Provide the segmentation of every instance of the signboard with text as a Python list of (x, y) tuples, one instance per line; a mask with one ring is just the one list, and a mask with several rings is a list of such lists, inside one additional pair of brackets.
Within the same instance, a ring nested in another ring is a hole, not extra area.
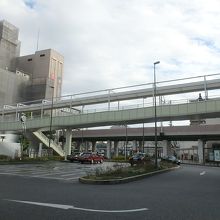
[(220, 150), (214, 150), (214, 160), (216, 161), (220, 161)]

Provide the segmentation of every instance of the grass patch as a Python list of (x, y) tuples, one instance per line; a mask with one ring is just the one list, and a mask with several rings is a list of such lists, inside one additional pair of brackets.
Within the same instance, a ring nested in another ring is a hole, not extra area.
[(128, 157), (125, 161), (125, 156), (123, 155), (121, 155), (116, 157), (115, 156), (111, 158), (113, 159), (110, 159), (110, 161), (115, 162), (128, 162)]

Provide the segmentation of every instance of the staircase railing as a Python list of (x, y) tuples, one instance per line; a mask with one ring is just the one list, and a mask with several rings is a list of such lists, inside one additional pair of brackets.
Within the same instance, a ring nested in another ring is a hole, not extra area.
[[(41, 141), (42, 141), (42, 143), (48, 147), (49, 147), (49, 138), (47, 138), (47, 136), (43, 134), (40, 130), (33, 132), (34, 135)], [(52, 140), (50, 140), (50, 147), (57, 152), (60, 156), (64, 156), (64, 152), (62, 148)]]

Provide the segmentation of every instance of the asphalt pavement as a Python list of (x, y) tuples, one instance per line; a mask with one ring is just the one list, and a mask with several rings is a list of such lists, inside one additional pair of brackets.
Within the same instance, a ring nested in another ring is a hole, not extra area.
[(117, 163), (104, 162), (103, 164), (85, 164), (75, 163), (65, 162), (61, 162), (51, 161), (53, 162), (48, 162), (28, 164), (22, 164), (0, 165), (0, 175), (11, 175), (15, 176), (35, 178), (60, 180), (73, 182), (77, 181), (78, 182), (79, 177), (80, 177), (96, 172), (97, 169), (105, 169), (108, 167), (112, 167), (113, 165)]
[[(220, 212), (220, 204), (219, 200), (220, 190), (220, 168), (214, 167), (193, 166), (189, 165), (182, 165), (179, 169), (166, 173), (161, 174), (137, 181), (124, 184), (114, 185), (86, 185), (82, 184), (77, 181), (71, 181), (60, 179), (38, 178), (31, 175), (14, 175), (5, 167), (6, 174), (0, 174), (0, 214), (0, 219), (7, 220), (46, 219), (55, 219), (53, 220), (68, 219), (81, 220), (86, 219), (97, 220), (101, 219), (108, 220), (123, 220), (144, 219), (154, 220), (158, 219), (181, 220), (219, 220)], [(5, 165), (0, 167), (0, 173), (4, 170)], [(62, 166), (65, 171), (65, 164)]]

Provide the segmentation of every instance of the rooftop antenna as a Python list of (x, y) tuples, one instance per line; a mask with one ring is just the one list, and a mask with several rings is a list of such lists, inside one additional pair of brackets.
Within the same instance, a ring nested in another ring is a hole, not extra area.
[(39, 41), (40, 32), (40, 28), (38, 29), (37, 38), (37, 46), (36, 51), (38, 51)]

